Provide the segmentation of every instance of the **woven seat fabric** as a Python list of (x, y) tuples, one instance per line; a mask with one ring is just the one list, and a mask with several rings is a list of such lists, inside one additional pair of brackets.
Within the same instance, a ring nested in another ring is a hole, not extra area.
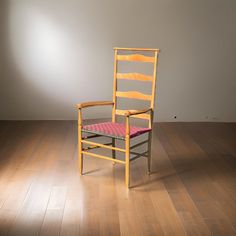
[[(100, 123), (88, 125), (83, 126), (82, 130), (85, 131), (87, 131), (92, 133), (101, 134), (101, 135), (114, 137), (124, 139), (126, 134), (126, 129), (125, 124), (119, 123), (107, 122), (103, 122), (105, 123)], [(146, 128), (140, 127), (130, 126), (130, 138), (132, 138), (142, 134), (150, 131), (151, 130), (150, 128)]]

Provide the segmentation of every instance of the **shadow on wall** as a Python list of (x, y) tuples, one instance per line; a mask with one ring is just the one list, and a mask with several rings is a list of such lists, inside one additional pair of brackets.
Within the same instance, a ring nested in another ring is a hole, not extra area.
[(67, 26), (63, 25), (65, 19), (57, 16), (57, 12), (52, 16), (44, 4), (39, 2), (34, 3), (27, 1), (9, 1), (5, 0), (0, 3), (0, 7), (3, 14), (1, 14), (1, 35), (4, 35), (0, 42), (3, 52), (3, 59), (1, 77), (1, 91), (0, 98), (2, 102), (0, 119), (74, 119), (76, 116), (75, 104), (83, 99), (87, 99), (85, 95), (77, 91), (85, 91), (91, 82), (87, 81), (84, 72), (88, 66), (88, 58), (85, 57), (85, 48), (78, 46), (78, 38), (73, 36), (74, 31)]

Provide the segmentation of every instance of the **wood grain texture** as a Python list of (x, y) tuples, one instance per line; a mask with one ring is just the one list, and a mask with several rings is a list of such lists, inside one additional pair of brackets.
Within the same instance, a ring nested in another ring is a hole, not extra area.
[[(154, 124), (152, 150), (152, 171), (150, 176), (146, 174), (147, 170), (146, 157), (130, 163), (130, 180), (133, 186), (128, 190), (124, 184), (125, 165), (115, 165), (104, 160), (84, 155), (84, 175), (80, 176), (77, 161), (77, 124), (73, 121), (40, 121), (5, 122), (1, 121), (0, 127), (0, 235), (164, 235), (215, 235), (219, 236), (236, 235), (236, 124), (228, 123), (164, 123)], [(102, 155), (111, 156), (112, 150), (101, 150)], [(145, 151), (147, 143), (137, 147), (141, 151)], [(121, 158), (122, 153), (116, 152), (117, 158)], [(116, 140), (117, 147), (121, 147), (121, 142)]]

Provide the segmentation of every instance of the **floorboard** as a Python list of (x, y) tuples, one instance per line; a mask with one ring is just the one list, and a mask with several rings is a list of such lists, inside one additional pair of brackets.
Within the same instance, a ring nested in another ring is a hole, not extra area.
[[(84, 176), (79, 176), (77, 161), (77, 121), (0, 121), (0, 235), (125, 235), (151, 235), (166, 236), (181, 235), (201, 236), (214, 235), (221, 236), (236, 235), (236, 123), (159, 123), (154, 125), (152, 157), (152, 173), (148, 176), (146, 158), (140, 158), (131, 163), (131, 188), (127, 191), (124, 180), (124, 166), (103, 160), (85, 156), (84, 165)], [(106, 155), (112, 155), (110, 150), (95, 150)], [(138, 147), (137, 151), (145, 151), (145, 146)], [(117, 145), (121, 145), (121, 141), (117, 141)]]

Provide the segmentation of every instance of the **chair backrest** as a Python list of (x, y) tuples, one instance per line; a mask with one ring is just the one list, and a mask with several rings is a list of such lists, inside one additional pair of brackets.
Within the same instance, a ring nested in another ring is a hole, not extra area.
[[(153, 121), (154, 108), (156, 88), (157, 68), (158, 56), (160, 51), (159, 49), (137, 48), (119, 48), (115, 47), (114, 50), (114, 75), (113, 96), (113, 100), (114, 104), (112, 114), (112, 120), (114, 123), (116, 119), (116, 115), (124, 116), (126, 110), (121, 110), (117, 109), (117, 98), (119, 97), (131, 99), (136, 99), (148, 101), (150, 102), (150, 108), (152, 109), (150, 113), (140, 114), (131, 117), (147, 120), (149, 121), (149, 126), (151, 129)], [(153, 71), (152, 75), (148, 75), (141, 73), (134, 73), (136, 72), (128, 73), (118, 73), (118, 61), (134, 62), (147, 63), (153, 63)], [(117, 91), (117, 80), (130, 80), (143, 81), (148, 83), (152, 83), (151, 94), (145, 94), (138, 91), (127, 91), (125, 92), (121, 91)], [(152, 56), (146, 55), (147, 53), (152, 54)], [(128, 52), (132, 52), (128, 54)]]

